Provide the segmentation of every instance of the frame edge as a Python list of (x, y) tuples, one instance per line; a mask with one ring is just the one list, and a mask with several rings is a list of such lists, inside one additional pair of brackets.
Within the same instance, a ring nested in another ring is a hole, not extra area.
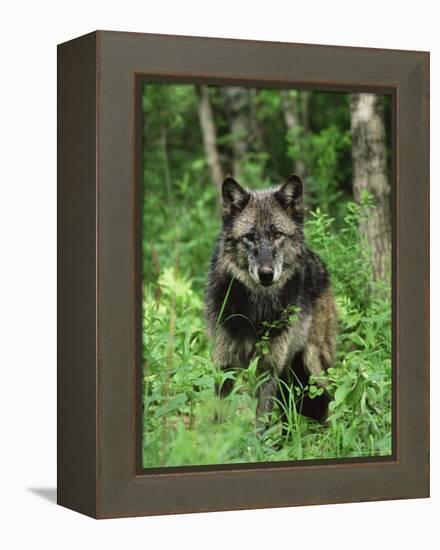
[(96, 244), (96, 141), (97, 33), (92, 33), (57, 46), (58, 67), (57, 180), (57, 221), (58, 231), (57, 262), (58, 280), (57, 287), (58, 341), (57, 364), (57, 504), (92, 517), (97, 518), (97, 488), (96, 385), (97, 381), (96, 366)]

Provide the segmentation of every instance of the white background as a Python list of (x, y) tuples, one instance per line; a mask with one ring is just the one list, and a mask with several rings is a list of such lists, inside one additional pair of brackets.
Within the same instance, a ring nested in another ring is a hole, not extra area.
[[(438, 255), (439, 221), (438, 159), (439, 70), (438, 21), (434, 11), (435, 2), (310, 0), (269, 2), (229, 0), (133, 1), (37, 1), (3, 3), (1, 20), (0, 177), (0, 319), (1, 325), (0, 367), (0, 477), (0, 543), (3, 548), (121, 548), (220, 548), (224, 549), (291, 548), (386, 548), (421, 546), (438, 547), (437, 529), (440, 515), (438, 440), (439, 421), (438, 328), (440, 303), (437, 285), (440, 276)], [(431, 50), (432, 116), (432, 251), (432, 498), (427, 500), (338, 505), (147, 518), (95, 521), (54, 505), (56, 469), (56, 44), (96, 29), (119, 30), (243, 38), (282, 41), (427, 50)]]

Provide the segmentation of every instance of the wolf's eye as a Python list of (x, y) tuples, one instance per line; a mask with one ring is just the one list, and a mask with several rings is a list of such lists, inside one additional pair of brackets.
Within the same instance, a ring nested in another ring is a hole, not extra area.
[(248, 241), (253, 242), (255, 239), (255, 235), (253, 233), (249, 233), (245, 235), (244, 236), (243, 238)]
[(272, 237), (275, 239), (278, 239), (284, 235), (285, 234), (278, 230), (277, 229), (274, 225), (271, 225), (270, 228)]

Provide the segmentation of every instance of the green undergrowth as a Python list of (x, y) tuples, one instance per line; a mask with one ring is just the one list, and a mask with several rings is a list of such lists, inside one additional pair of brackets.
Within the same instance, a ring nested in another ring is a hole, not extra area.
[[(308, 385), (294, 393), (284, 402), (278, 401), (264, 426), (256, 422), (256, 393), (260, 380), (256, 370), (257, 355), (246, 370), (224, 374), (217, 371), (211, 360), (211, 344), (206, 335), (203, 317), (203, 294), (210, 254), (219, 226), (215, 190), (207, 187), (190, 206), (184, 200), (171, 202), (158, 211), (154, 195), (145, 198), (145, 212), (153, 215), (154, 235), (144, 238), (143, 343), (143, 467), (178, 466), (390, 455), (391, 451), (391, 314), (389, 282), (373, 283), (368, 249), (358, 230), (359, 217), (367, 215), (374, 206), (366, 195), (361, 206), (348, 201), (338, 208), (341, 213), (336, 229), (334, 219), (318, 209), (309, 212), (305, 230), (308, 245), (322, 257), (330, 272), (337, 303), (339, 325), (336, 363), (327, 373), (326, 382), (332, 398), (328, 423), (323, 426), (299, 414), (302, 395), (317, 396), (322, 390), (316, 380), (311, 379)], [(221, 402), (214, 389), (226, 376), (234, 378), (234, 390)], [(286, 411), (284, 431), (280, 419), (280, 410)], [(182, 196), (186, 196), (185, 181), (180, 183)], [(265, 353), (263, 342), (256, 353)]]

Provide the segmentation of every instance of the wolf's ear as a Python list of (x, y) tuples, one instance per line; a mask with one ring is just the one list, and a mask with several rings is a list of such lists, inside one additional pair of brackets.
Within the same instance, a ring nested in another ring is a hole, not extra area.
[(295, 217), (302, 220), (304, 212), (303, 199), (303, 184), (299, 176), (292, 174), (288, 178), (282, 185), (276, 193), (275, 191), (275, 197), (284, 208)]
[(237, 181), (229, 175), (224, 181), (222, 187), (223, 209), (223, 215), (228, 216), (236, 211), (240, 211), (244, 209), (249, 199), (249, 193), (239, 185)]

